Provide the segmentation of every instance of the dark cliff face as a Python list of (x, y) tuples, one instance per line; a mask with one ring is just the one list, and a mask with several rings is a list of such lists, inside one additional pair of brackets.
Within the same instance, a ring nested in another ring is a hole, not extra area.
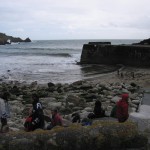
[(133, 45), (150, 45), (150, 38), (148, 39), (144, 39), (146, 40), (141, 41), (138, 43), (133, 43)]
[(26, 42), (30, 42), (32, 41), (28, 38), (27, 38), (23, 41)]
[(121, 64), (131, 66), (145, 66), (150, 67), (150, 46), (146, 45), (147, 46), (143, 45), (104, 45), (84, 44), (83, 46), (80, 63), (83, 64), (103, 64), (112, 65)]
[(27, 38), (24, 40), (20, 39), (22, 38), (9, 36), (3, 33), (0, 33), (0, 45), (10, 44), (12, 42), (16, 43), (19, 42), (30, 42), (32, 41), (28, 38)]

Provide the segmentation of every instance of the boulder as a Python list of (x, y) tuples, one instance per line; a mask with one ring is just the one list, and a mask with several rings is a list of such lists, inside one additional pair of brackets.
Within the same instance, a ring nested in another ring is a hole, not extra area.
[(48, 104), (48, 108), (52, 110), (55, 109), (60, 109), (62, 106), (62, 102), (49, 102)]
[(79, 97), (75, 95), (70, 95), (72, 94), (68, 95), (68, 97), (66, 99), (66, 103), (70, 102), (75, 104), (77, 106), (81, 105), (80, 104), (80, 97)]
[(111, 102), (115, 103), (119, 101), (121, 98), (121, 97), (116, 96), (112, 98), (111, 101)]

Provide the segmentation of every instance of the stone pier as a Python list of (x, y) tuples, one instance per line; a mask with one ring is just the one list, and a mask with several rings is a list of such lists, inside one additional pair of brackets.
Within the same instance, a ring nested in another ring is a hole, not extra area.
[(94, 43), (89, 42), (89, 44), (84, 44), (83, 46), (80, 63), (83, 64), (105, 64), (112, 65), (121, 64), (129, 66), (137, 66), (141, 67), (145, 66), (146, 67), (150, 67), (150, 45), (110, 45), (112, 44), (105, 42), (107, 43), (93, 42)]

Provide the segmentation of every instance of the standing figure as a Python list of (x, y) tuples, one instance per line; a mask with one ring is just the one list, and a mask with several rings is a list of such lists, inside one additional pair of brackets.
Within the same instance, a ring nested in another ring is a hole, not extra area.
[(117, 71), (117, 74), (119, 77), (120, 73), (119, 68)]
[(52, 115), (52, 117), (50, 119), (51, 122), (50, 125), (47, 126), (47, 129), (50, 130), (54, 127), (58, 125), (58, 126), (62, 126), (62, 118), (59, 114), (57, 109), (55, 109), (51, 111)]
[(122, 99), (121, 99), (117, 102), (116, 117), (117, 117), (119, 122), (125, 122), (128, 118), (129, 117), (128, 110), (128, 101), (129, 95), (127, 94), (122, 94)]
[(124, 74), (122, 73), (120, 75), (122, 79), (124, 76)]
[(1, 127), (0, 131), (2, 132), (6, 132), (9, 131), (9, 128), (7, 124), (7, 118), (10, 117), (10, 114), (8, 102), (8, 97), (10, 96), (8, 92), (4, 92), (4, 93), (2, 97), (1, 99), (0, 97), (0, 115), (1, 123)]

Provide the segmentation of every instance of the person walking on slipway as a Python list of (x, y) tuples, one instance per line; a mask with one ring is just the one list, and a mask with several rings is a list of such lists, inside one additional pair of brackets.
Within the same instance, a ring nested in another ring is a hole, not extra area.
[(1, 126), (0, 132), (5, 132), (9, 131), (9, 128), (7, 124), (7, 118), (10, 117), (10, 112), (8, 102), (9, 93), (8, 92), (4, 92), (4, 93), (0, 99), (0, 112)]

